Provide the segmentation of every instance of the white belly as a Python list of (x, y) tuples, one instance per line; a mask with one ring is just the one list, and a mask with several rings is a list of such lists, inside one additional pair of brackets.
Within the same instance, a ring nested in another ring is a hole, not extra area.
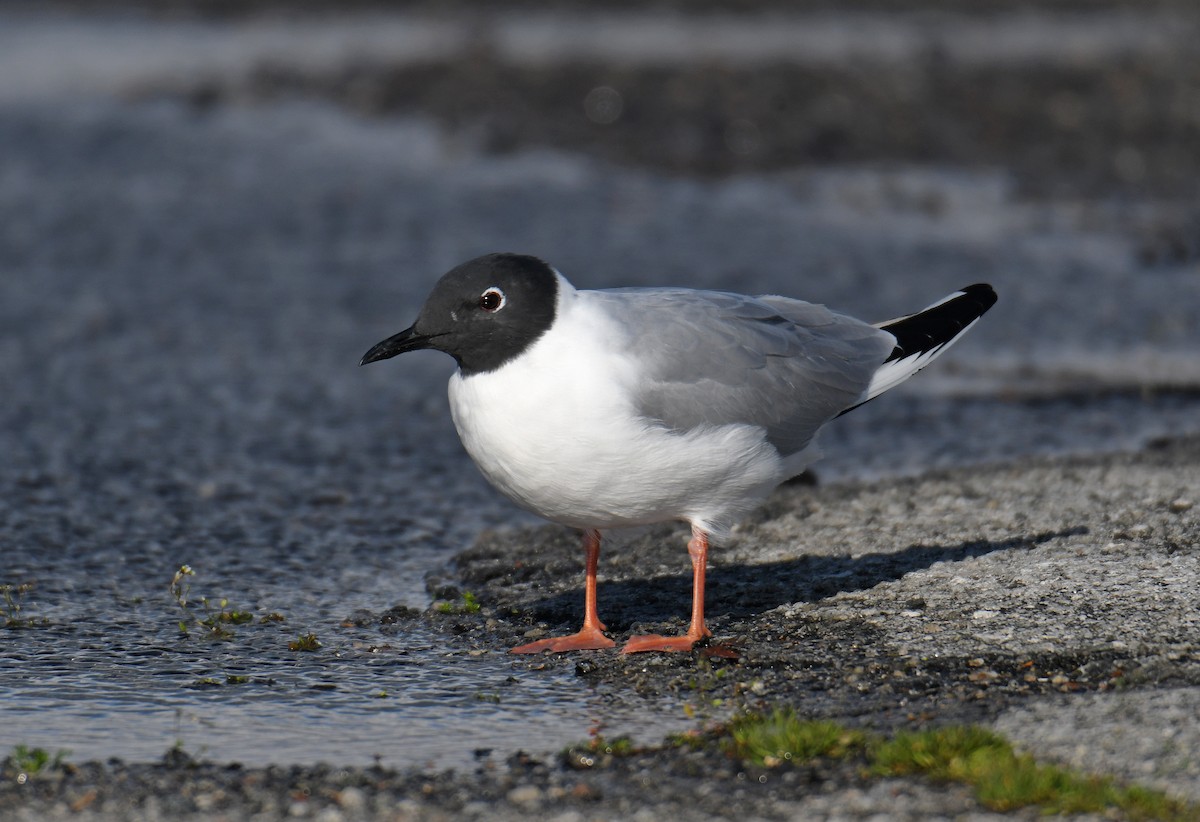
[(465, 448), (488, 480), (515, 503), (548, 519), (578, 528), (605, 528), (682, 519), (719, 534), (760, 501), (787, 473), (775, 449), (764, 441), (762, 429), (738, 424), (683, 433), (673, 432), (637, 416), (622, 387), (632, 378), (628, 361), (604, 349), (602, 328), (591, 338), (575, 327), (569, 340), (551, 330), (520, 357), (493, 372), (464, 377), (456, 373), (448, 383), (451, 413)]

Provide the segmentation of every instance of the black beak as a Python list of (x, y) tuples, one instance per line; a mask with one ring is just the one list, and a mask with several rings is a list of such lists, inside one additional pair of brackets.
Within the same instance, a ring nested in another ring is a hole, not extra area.
[(373, 362), (390, 358), (409, 351), (431, 348), (431, 341), (436, 335), (424, 335), (415, 331), (413, 326), (380, 342), (369, 349), (360, 361), (360, 366)]

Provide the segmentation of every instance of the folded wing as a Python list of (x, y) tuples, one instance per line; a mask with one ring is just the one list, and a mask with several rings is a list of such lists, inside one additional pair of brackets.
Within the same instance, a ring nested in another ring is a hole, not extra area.
[(815, 304), (781, 297), (749, 297), (730, 293), (671, 289), (614, 289), (589, 293), (593, 298), (606, 303), (609, 314), (618, 318), (629, 352), (635, 353), (641, 370), (633, 390), (640, 413), (671, 430), (686, 431), (705, 425), (749, 424), (763, 428), (769, 441), (785, 456), (802, 450), (825, 422), (864, 399), (873, 375), (895, 348), (896, 338), (886, 331)]

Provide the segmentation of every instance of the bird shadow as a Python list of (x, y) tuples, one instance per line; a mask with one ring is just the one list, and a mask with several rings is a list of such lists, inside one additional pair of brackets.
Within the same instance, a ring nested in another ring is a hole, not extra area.
[[(1088, 533), (1087, 527), (1080, 526), (995, 540), (974, 540), (953, 545), (913, 544), (897, 552), (864, 554), (855, 556), (806, 556), (760, 564), (711, 565), (707, 576), (706, 611), (710, 617), (746, 618), (796, 602), (814, 602), (837, 594), (865, 590), (942, 562), (956, 562), (1001, 551), (1032, 550), (1052, 540)], [(660, 622), (674, 617), (685, 618), (690, 611), (691, 577), (689, 573), (631, 580), (601, 582), (598, 592), (603, 617), (611, 629), (623, 630), (638, 622)], [(528, 604), (541, 620), (570, 623), (578, 619), (581, 592), (573, 591), (536, 600)]]

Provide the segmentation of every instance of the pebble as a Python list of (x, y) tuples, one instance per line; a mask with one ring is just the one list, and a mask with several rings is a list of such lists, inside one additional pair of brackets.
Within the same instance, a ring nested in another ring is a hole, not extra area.
[(533, 805), (540, 804), (543, 798), (543, 793), (541, 789), (535, 786), (529, 785), (516, 787), (508, 792), (507, 798), (511, 803), (521, 805)]
[(356, 787), (350, 786), (340, 791), (336, 797), (338, 803), (343, 809), (353, 812), (362, 809), (366, 803), (366, 797), (363, 791)]

